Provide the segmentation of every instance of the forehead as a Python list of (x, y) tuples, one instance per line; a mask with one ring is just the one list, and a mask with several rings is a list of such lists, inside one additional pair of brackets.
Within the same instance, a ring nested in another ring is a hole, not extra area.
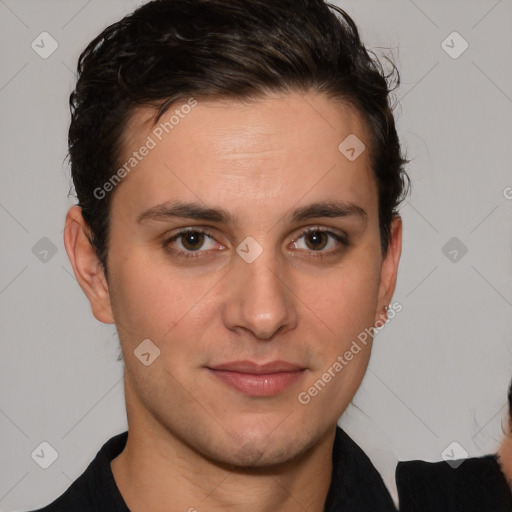
[[(212, 100), (204, 101), (197, 99), (194, 107), (189, 98), (174, 104), (155, 122), (156, 111), (148, 108), (138, 109), (125, 129), (120, 166), (137, 157), (136, 165), (130, 171), (116, 195), (132, 194), (131, 204), (147, 207), (157, 203), (172, 200), (175, 196), (192, 201), (214, 200), (218, 203), (237, 204), (241, 207), (266, 208), (269, 201), (281, 201), (285, 204), (296, 203), (306, 196), (311, 200), (340, 197), (354, 201), (377, 202), (376, 186), (370, 163), (369, 133), (360, 113), (348, 105), (334, 101), (321, 94), (300, 94), (296, 93), (262, 97), (254, 101)], [(346, 153), (347, 149), (362, 153), (353, 160), (354, 151)], [(142, 151), (145, 146), (151, 149)]]

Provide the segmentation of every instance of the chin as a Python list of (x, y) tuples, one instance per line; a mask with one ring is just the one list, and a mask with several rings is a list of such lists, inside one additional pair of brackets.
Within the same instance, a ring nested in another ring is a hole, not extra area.
[(287, 429), (287, 435), (269, 437), (269, 435), (260, 433), (241, 434), (238, 441), (232, 438), (225, 440), (224, 450), (221, 444), (216, 446), (220, 448), (207, 454), (211, 461), (226, 466), (231, 470), (244, 471), (265, 470), (285, 465), (303, 456), (317, 440), (298, 435), (294, 437), (289, 434), (291, 430)]
[(287, 447), (265, 447), (262, 451), (258, 446), (248, 443), (239, 447), (239, 450), (227, 457), (224, 453), (219, 461), (230, 469), (239, 472), (265, 472), (280, 467), (284, 466), (300, 457), (303, 453), (301, 449), (294, 446), (293, 448)]

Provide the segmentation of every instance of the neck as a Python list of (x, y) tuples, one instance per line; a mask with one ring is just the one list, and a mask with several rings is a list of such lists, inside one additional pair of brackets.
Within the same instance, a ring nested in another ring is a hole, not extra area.
[(209, 460), (181, 441), (146, 411), (134, 406), (126, 388), (126, 396), (129, 430), (127, 444), (122, 453), (110, 463), (118, 487), (129, 509), (133, 512), (167, 512), (172, 509), (193, 512), (211, 511), (256, 512), (295, 512), (300, 509), (312, 512), (323, 512), (332, 474), (332, 451), (336, 428), (330, 429), (315, 446), (291, 461), (271, 467), (247, 468), (227, 467), (213, 460)]
[(498, 454), (498, 460), (500, 464), (502, 472), (503, 472), (506, 478), (510, 488), (512, 489), (512, 434), (509, 433), (503, 441), (499, 449)]

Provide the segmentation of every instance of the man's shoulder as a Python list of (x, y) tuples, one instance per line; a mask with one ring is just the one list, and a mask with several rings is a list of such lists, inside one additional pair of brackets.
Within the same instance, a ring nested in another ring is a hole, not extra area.
[(31, 512), (100, 512), (104, 510), (124, 512), (128, 510), (125, 505), (115, 483), (110, 467), (110, 462), (123, 450), (126, 443), (128, 432), (123, 432), (109, 439), (101, 448), (85, 470), (71, 485), (67, 490), (51, 503), (39, 509), (30, 511)]
[(331, 486), (325, 508), (326, 512), (342, 510), (353, 511), (364, 511), (395, 512), (396, 510), (390, 494), (383, 481), (381, 476), (369, 458), (357, 444), (345, 431), (338, 426), (333, 449), (333, 470)]
[(487, 510), (495, 512), (512, 511), (512, 496), (495, 455), (487, 456), (449, 461), (433, 462), (428, 462), (417, 460), (399, 462), (396, 469), (396, 480), (400, 504), (400, 510), (404, 512), (426, 512), (442, 510), (463, 510), (469, 512)]

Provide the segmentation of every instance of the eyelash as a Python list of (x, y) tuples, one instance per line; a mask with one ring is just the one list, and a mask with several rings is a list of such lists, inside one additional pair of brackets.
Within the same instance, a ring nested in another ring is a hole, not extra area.
[[(326, 252), (310, 251), (311, 257), (321, 259), (338, 255), (347, 247), (350, 245), (348, 239), (346, 237), (325, 229), (312, 227), (314, 228), (307, 228), (301, 232), (293, 242), (295, 242), (304, 236), (312, 232), (321, 233), (329, 236), (342, 245), (336, 249)], [(193, 259), (204, 257), (200, 253), (209, 252), (200, 250), (194, 251), (178, 251), (169, 249), (169, 245), (176, 240), (190, 232), (203, 234), (212, 239), (214, 239), (213, 235), (209, 232), (201, 229), (192, 228), (190, 229), (183, 230), (164, 241), (162, 245), (169, 252), (175, 255), (186, 258)]]

